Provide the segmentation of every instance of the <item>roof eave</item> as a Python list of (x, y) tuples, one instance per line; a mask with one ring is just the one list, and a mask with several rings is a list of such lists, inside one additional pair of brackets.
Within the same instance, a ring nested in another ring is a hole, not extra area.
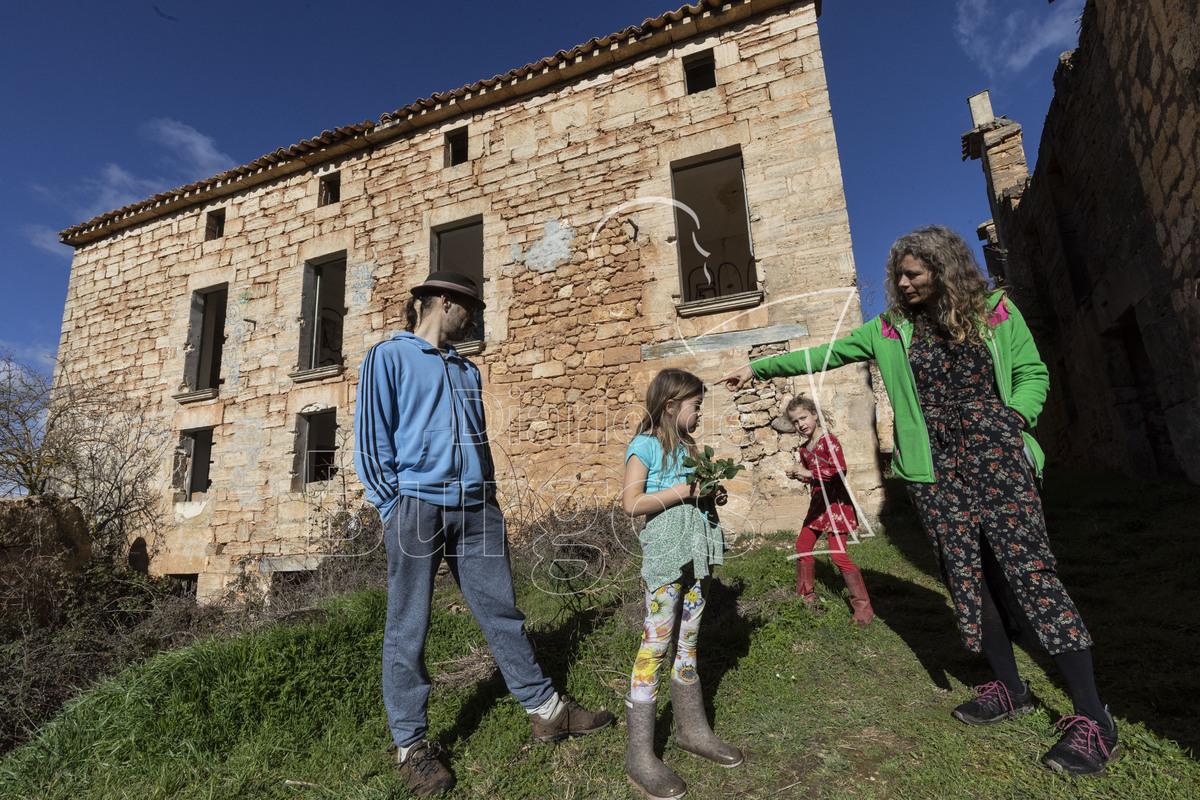
[[(283, 148), (226, 173), (112, 212), (61, 231), (60, 242), (77, 248), (135, 226), (257, 186), (381, 144), (449, 119), (538, 93), (591, 73), (635, 59), (646, 53), (738, 23), (781, 7), (813, 4), (819, 17), (822, 0), (702, 0), (643, 22), (638, 35), (627, 40), (611, 42), (606, 48), (586, 51), (551, 66), (547, 63), (578, 50), (566, 51), (538, 62), (544, 65), (539, 71), (525, 72), (535, 64), (510, 72), (504, 81), (481, 81), (464, 88), (419, 101), (382, 117), (378, 124), (369, 123), (337, 129), (336, 135), (355, 128), (359, 131), (328, 145), (292, 156)], [(280, 160), (252, 168), (256, 164), (282, 153)], [(287, 150), (308, 146), (308, 140)]]

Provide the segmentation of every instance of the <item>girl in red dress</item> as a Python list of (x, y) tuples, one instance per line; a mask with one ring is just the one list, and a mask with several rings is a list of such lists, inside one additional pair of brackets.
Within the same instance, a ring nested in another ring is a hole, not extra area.
[(845, 536), (857, 528), (857, 516), (845, 481), (846, 465), (841, 446), (836, 437), (824, 429), (820, 422), (815, 403), (809, 397), (797, 396), (788, 403), (784, 413), (802, 439), (798, 452), (800, 465), (786, 470), (787, 476), (811, 486), (811, 503), (796, 543), (799, 560), (797, 566), (797, 593), (809, 608), (815, 607), (813, 547), (822, 533), (827, 534), (832, 561), (839, 568), (849, 590), (853, 612), (852, 625), (863, 627), (873, 619), (874, 615), (861, 573), (848, 556)]

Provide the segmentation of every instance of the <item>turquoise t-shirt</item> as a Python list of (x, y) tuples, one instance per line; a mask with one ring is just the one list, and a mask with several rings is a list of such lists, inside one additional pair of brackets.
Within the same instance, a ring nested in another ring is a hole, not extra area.
[[(693, 576), (698, 579), (710, 574), (712, 565), (722, 564), (725, 547), (723, 532), (719, 525), (714, 505), (703, 509), (695, 499), (671, 505), (662, 511), (646, 515), (646, 524), (639, 536), (643, 558), (641, 573), (647, 587), (652, 590), (680, 580), (683, 568), (689, 563), (693, 564)], [(649, 493), (686, 483), (691, 470), (683, 466), (682, 461), (686, 451), (682, 445), (676, 451), (678, 457), (665, 464), (661, 443), (652, 435), (640, 434), (627, 447), (626, 462), (635, 455), (648, 469), (645, 492)]]
[(662, 445), (656, 437), (643, 433), (635, 437), (628, 446), (625, 459), (626, 464), (630, 457), (636, 456), (649, 469), (644, 492), (651, 493), (687, 482), (691, 470), (683, 466), (682, 461), (687, 452), (681, 444), (677, 449), (676, 457), (668, 463), (664, 462)]

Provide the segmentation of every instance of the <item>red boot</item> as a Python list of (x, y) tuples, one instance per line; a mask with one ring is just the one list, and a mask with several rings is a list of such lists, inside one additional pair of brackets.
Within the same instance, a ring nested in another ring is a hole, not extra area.
[(796, 592), (807, 608), (814, 609), (817, 605), (817, 600), (815, 596), (815, 562), (811, 561), (807, 562), (797, 561), (797, 575)]
[(850, 601), (854, 612), (851, 625), (864, 628), (875, 616), (860, 570), (856, 569), (852, 571), (842, 573), (850, 594)]

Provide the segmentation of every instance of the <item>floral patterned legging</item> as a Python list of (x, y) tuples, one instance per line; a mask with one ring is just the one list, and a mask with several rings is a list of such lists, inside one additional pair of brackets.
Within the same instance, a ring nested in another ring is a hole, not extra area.
[(679, 622), (675, 657), (672, 672), (672, 679), (686, 684), (697, 681), (696, 662), (696, 642), (709, 581), (708, 577), (671, 583), (652, 590), (647, 586), (645, 595), (646, 611), (642, 642), (636, 657), (631, 677), (630, 697), (639, 703), (656, 699), (659, 667), (668, 649), (676, 627), (676, 615), (681, 597), (683, 606)]

